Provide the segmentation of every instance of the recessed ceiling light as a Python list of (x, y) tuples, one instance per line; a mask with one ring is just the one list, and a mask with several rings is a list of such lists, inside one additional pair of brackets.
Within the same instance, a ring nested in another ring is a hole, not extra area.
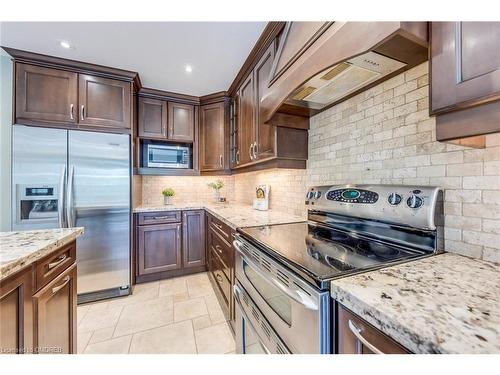
[(68, 49), (72, 48), (71, 44), (67, 41), (62, 40), (60, 41), (59, 42), (60, 46), (66, 49)]
[(185, 67), (185, 71), (189, 73), (193, 72), (192, 71), (192, 67), (190, 65), (186, 65)]

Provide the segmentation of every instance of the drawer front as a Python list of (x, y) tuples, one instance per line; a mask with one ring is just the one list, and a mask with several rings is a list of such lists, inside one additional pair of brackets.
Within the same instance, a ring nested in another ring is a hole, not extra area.
[(181, 211), (163, 211), (159, 212), (138, 213), (138, 224), (141, 225), (159, 224), (172, 223), (176, 223), (181, 221)]
[[(229, 267), (233, 264), (232, 247), (223, 240), (218, 233), (211, 229), (208, 236), (209, 240), (209, 248), (221, 259), (225, 266)], [(227, 277), (230, 279), (229, 273), (227, 273)]]
[(55, 278), (76, 261), (76, 243), (74, 240), (73, 242), (63, 247), (54, 253), (37, 261), (36, 266), (36, 276), (35, 274), (36, 285), (35, 289), (39, 290)]
[(221, 291), (227, 306), (226, 306), (228, 310), (230, 305), (231, 288), (231, 284), (225, 274), (223, 270), (224, 266), (217, 256), (212, 252), (210, 255), (210, 271), (220, 291)]
[(211, 215), (208, 216), (209, 227), (215, 231), (230, 244), (231, 242), (231, 228), (220, 220)]

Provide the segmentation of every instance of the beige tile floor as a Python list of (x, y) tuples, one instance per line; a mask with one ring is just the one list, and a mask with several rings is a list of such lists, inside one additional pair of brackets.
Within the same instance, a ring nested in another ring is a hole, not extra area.
[(234, 339), (218, 302), (206, 273), (200, 273), (194, 275), (136, 285), (133, 295), (117, 299), (78, 306), (77, 316), (78, 320), (78, 353), (91, 354), (161, 353), (172, 354), (215, 354), (234, 353), (235, 347)]

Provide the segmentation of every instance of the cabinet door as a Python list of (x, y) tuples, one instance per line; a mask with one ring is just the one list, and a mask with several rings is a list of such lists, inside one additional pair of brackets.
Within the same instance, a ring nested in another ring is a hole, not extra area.
[(181, 249), (181, 223), (173, 224), (138, 226), (138, 250), (137, 254), (138, 260), (138, 274), (143, 275), (178, 269), (182, 268)]
[(15, 115), (17, 123), (36, 122), (50, 122), (76, 124), (78, 108), (77, 95), (78, 91), (77, 74), (65, 71), (23, 64), (18, 63), (16, 66)]
[(200, 140), (200, 147), (201, 171), (206, 170), (211, 171), (224, 169), (225, 162), (224, 157), (225, 139), (225, 118), (224, 103), (215, 103), (200, 107), (201, 117), (201, 126), (200, 131), (201, 135)]
[(500, 99), (500, 51), (498, 47), (500, 38), (500, 22), (432, 22), (431, 27), (431, 112), (435, 114), (466, 108)]
[(254, 85), (253, 74), (251, 73), (247, 79), (243, 83), (239, 91), (239, 110), (238, 119), (239, 123), (238, 130), (239, 165), (247, 164), (253, 161), (252, 152), (252, 147), (254, 143), (256, 134), (255, 127), (255, 104)]
[(168, 102), (168, 139), (183, 142), (194, 142), (194, 106), (185, 104)]
[(204, 266), (206, 263), (206, 251), (205, 244), (206, 240), (205, 233), (205, 217), (204, 210), (195, 210), (191, 211), (183, 211), (183, 268), (187, 268)]
[(20, 272), (16, 275), (1, 282), (0, 287), (0, 353), (8, 354), (12, 354), (29, 352), (33, 346), (33, 312), (32, 303), (33, 285), (31, 269), (30, 267), (26, 271)]
[(75, 263), (33, 296), (35, 316), (35, 337), (34, 344), (40, 354), (76, 353), (76, 333), (77, 325), (76, 312), (77, 300), (77, 269)]
[(271, 70), (274, 58), (275, 44), (271, 42), (271, 44), (256, 66), (254, 70), (256, 101), (256, 130), (257, 134), (256, 138), (257, 142), (256, 152), (258, 160), (259, 159), (275, 156), (275, 141), (276, 127), (274, 126), (265, 124), (261, 115), (260, 102), (268, 85)]
[(339, 304), (338, 315), (338, 354), (405, 354), (409, 353), (407, 350), (385, 334), (369, 324), (361, 318), (348, 310)]
[(160, 100), (140, 97), (139, 100), (138, 135), (143, 138), (162, 139), (167, 139), (167, 102)]
[(80, 107), (79, 108), (79, 124), (84, 125), (100, 127), (122, 128), (131, 129), (131, 83), (125, 82), (99, 77), (88, 75), (79, 75), (79, 89), (78, 93)]

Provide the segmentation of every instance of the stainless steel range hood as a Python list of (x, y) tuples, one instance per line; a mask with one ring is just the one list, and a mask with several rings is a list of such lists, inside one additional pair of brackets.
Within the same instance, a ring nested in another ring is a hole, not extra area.
[(428, 24), (424, 22), (288, 22), (283, 31), (272, 67), (268, 86), (260, 102), (260, 107), (263, 119), (270, 124), (280, 126), (288, 126), (277, 122), (277, 118), (286, 120), (286, 116), (275, 116), (279, 114), (294, 115), (309, 117), (366, 89), (427, 60), (428, 50)]

